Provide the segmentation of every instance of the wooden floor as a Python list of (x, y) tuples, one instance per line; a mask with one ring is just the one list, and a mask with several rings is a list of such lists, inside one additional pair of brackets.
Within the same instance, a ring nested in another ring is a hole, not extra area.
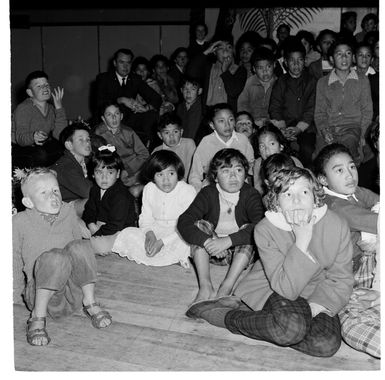
[[(193, 269), (185, 269), (175, 265), (167, 267), (146, 267), (113, 255), (98, 258), (98, 270), (100, 278), (96, 288), (97, 298), (113, 316), (113, 324), (106, 329), (98, 330), (93, 328), (89, 320), (80, 312), (59, 322), (48, 320), (48, 331), (52, 339), (50, 345), (43, 347), (32, 347), (25, 340), (25, 324), (29, 313), (21, 306), (14, 307), (15, 371), (220, 371), (331, 370), (380, 370), (380, 361), (362, 353), (356, 351), (343, 344), (338, 353), (332, 358), (316, 358), (305, 355), (290, 349), (232, 334), (226, 330), (212, 326), (204, 321), (191, 320), (183, 314), (197, 291), (197, 280)], [(225, 273), (226, 267), (212, 266), (214, 284), (218, 284)]]

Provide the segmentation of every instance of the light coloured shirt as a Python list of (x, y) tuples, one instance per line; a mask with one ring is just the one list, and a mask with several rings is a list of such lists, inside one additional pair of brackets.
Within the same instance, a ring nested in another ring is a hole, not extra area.
[(247, 137), (243, 134), (234, 131), (231, 139), (231, 143), (227, 144), (216, 134), (214, 132), (204, 137), (198, 146), (194, 154), (191, 168), (188, 182), (196, 188), (197, 192), (204, 186), (208, 184), (208, 180), (204, 178), (207, 174), (210, 162), (214, 155), (220, 150), (226, 148), (232, 148), (237, 149), (243, 153), (247, 159), (250, 165), (249, 174), (252, 175), (254, 162), (254, 151)]
[(181, 180), (171, 192), (167, 193), (161, 190), (152, 182), (150, 182), (144, 186), (142, 198), (142, 209), (139, 218), (139, 227), (146, 233), (151, 230), (153, 230), (155, 225), (175, 227), (172, 233), (166, 237), (162, 237), (162, 240), (165, 245), (167, 244), (177, 237), (176, 226), (179, 216), (190, 206), (196, 195), (196, 191), (192, 186)]

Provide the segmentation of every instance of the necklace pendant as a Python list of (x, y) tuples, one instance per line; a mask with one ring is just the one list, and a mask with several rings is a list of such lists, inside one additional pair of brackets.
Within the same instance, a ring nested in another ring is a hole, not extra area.
[(229, 209), (228, 207), (227, 213), (229, 214), (233, 213), (232, 212), (231, 206)]

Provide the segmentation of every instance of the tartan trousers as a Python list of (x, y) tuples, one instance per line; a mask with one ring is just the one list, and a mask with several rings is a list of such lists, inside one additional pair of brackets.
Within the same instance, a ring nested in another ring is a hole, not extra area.
[(235, 334), (241, 334), (254, 339), (267, 341), (282, 346), (288, 346), (311, 356), (324, 357), (329, 357), (334, 355), (338, 350), (341, 344), (341, 337), (340, 324), (338, 316), (331, 317), (324, 313), (319, 314), (313, 318), (309, 304), (304, 298), (300, 297), (293, 301), (287, 299), (274, 292), (266, 302), (262, 310), (257, 311), (245, 310), (245, 308), (241, 308), (229, 311), (226, 315), (225, 320), (225, 324), (228, 330)]

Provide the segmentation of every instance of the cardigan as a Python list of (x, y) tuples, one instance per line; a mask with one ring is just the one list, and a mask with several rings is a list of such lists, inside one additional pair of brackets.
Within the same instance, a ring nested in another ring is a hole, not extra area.
[(102, 198), (100, 196), (101, 190), (96, 184), (91, 188), (89, 198), (85, 205), (84, 211), (82, 217), (86, 224), (86, 225), (100, 221), (107, 223), (101, 227), (93, 236), (107, 235), (112, 235), (121, 230), (127, 227), (135, 227), (135, 215), (134, 198), (131, 194), (126, 186), (125, 187), (119, 178), (111, 187), (106, 190)]
[(352, 246), (347, 222), (333, 211), (327, 210), (325, 214), (314, 224), (312, 237), (308, 248), (309, 256), (301, 251), (295, 244), (295, 237), (292, 231), (286, 230), (278, 226), (266, 217), (255, 227), (254, 236), (260, 258), (236, 288), (234, 294), (238, 296), (250, 307), (254, 310), (261, 310), (273, 291), (290, 300), (295, 300), (300, 296), (306, 299), (308, 303), (315, 303), (324, 307), (330, 311), (332, 315), (337, 314), (348, 301), (353, 289), (352, 256)]
[(51, 166), (51, 169), (55, 170), (57, 174), (57, 178), (59, 185), (63, 201), (68, 202), (78, 199), (84, 199), (88, 198), (92, 184), (91, 180), (85, 177), (81, 166), (72, 153), (65, 149), (63, 156), (59, 158), (59, 160)]
[(74, 208), (67, 203), (63, 202), (57, 218), (52, 225), (42, 217), (38, 211), (34, 208), (23, 211), (12, 216), (13, 261), (14, 293), (15, 300), (19, 302), (25, 285), (24, 274), (27, 282), (33, 279), (33, 271), (36, 259), (44, 252), (56, 248), (64, 248), (70, 241), (82, 238), (77, 217)]
[[(213, 224), (215, 229), (218, 223), (220, 214), (220, 207), (219, 192), (214, 183), (203, 188), (198, 194), (187, 210), (178, 219), (177, 229), (183, 238), (187, 243), (196, 245), (203, 247), (205, 241), (210, 237), (193, 224), (198, 220), (203, 219)], [(238, 228), (248, 223), (247, 227), (229, 235), (233, 246), (254, 244), (252, 236), (254, 226), (260, 221), (263, 216), (263, 208), (261, 196), (258, 191), (245, 182), (240, 191), (239, 200), (235, 208), (235, 218)]]
[(110, 144), (114, 145), (118, 154), (121, 159), (128, 176), (132, 176), (139, 171), (149, 155), (148, 151), (141, 140), (132, 128), (121, 124), (116, 133), (112, 133), (104, 123), (100, 123), (96, 128), (94, 133), (102, 137)]
[(12, 142), (22, 146), (31, 146), (35, 144), (33, 136), (34, 132), (41, 130), (45, 132), (49, 135), (52, 131), (52, 135), (55, 139), (59, 139), (60, 132), (67, 126), (67, 120), (65, 110), (63, 107), (56, 110), (52, 104), (48, 103), (47, 114), (44, 116), (38, 108), (38, 107), (34, 105), (32, 98), (27, 98), (17, 106), (13, 114), (12, 127)]

